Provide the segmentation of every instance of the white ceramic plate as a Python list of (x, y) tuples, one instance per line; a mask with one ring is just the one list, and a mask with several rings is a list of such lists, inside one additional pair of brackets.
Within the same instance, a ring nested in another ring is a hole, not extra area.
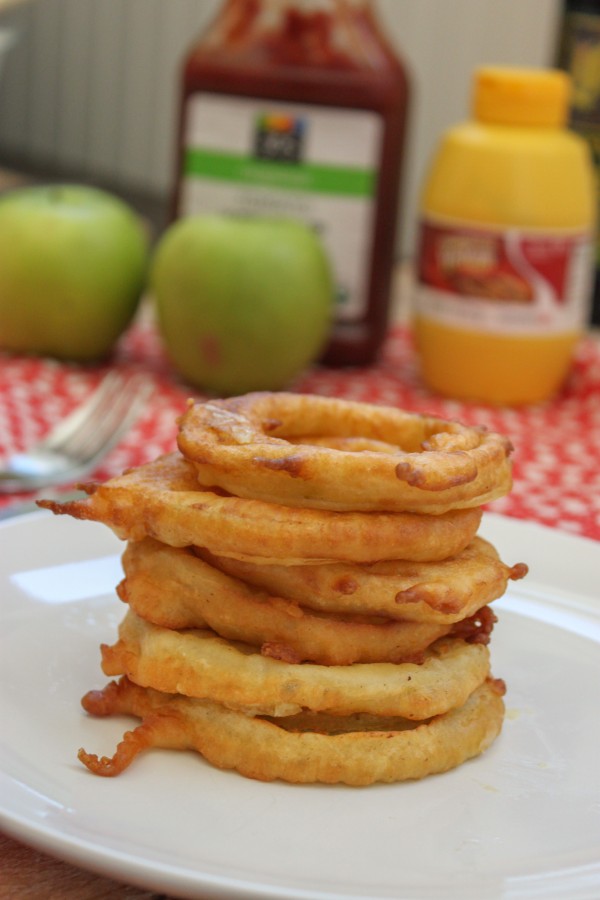
[(452, 772), (414, 783), (364, 788), (263, 784), (212, 768), (197, 754), (156, 751), (141, 756), (121, 777), (106, 780), (91, 775), (75, 760), (78, 747), (109, 755), (131, 720), (87, 718), (78, 705), (83, 692), (106, 683), (99, 666), (99, 643), (112, 642), (124, 608), (112, 591), (120, 576), (118, 556), (123, 546), (102, 526), (36, 513), (0, 523), (0, 825), (16, 837), (84, 867), (159, 891), (185, 897), (326, 900), (356, 898), (491, 900), (497, 898), (598, 898), (600, 894), (600, 823), (598, 690), (600, 683), (600, 544), (488, 513), (481, 533), (493, 540), (506, 562), (527, 561), (532, 569), (527, 580), (515, 584), (496, 606), (500, 618), (491, 643), (494, 674), (508, 681), (507, 718), (501, 737), (487, 753)]

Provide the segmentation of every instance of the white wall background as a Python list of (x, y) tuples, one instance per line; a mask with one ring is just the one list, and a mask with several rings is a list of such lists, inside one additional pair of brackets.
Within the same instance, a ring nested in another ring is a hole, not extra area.
[[(167, 197), (171, 186), (178, 65), (187, 47), (218, 6), (218, 0), (35, 0), (1, 13), (0, 26), (16, 29), (18, 41), (6, 58), (0, 82), (0, 163), (2, 159), (100, 182), (121, 189)], [(548, 65), (554, 60), (561, 0), (379, 0), (377, 7), (388, 32), (412, 71), (413, 96), (405, 171), (399, 250), (411, 253), (416, 198), (428, 159), (443, 128), (466, 117), (472, 70), (481, 63)]]

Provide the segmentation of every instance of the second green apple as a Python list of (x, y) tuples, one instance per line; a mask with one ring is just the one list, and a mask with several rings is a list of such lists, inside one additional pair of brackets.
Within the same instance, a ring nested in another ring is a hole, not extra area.
[(328, 337), (332, 319), (334, 290), (332, 274), (327, 255), (317, 235), (303, 223), (290, 220), (199, 215), (177, 221), (167, 230), (156, 249), (151, 272), (151, 288), (155, 298), (159, 327), (173, 365), (190, 384), (212, 393), (235, 394), (255, 390), (278, 390), (288, 385), (292, 378), (318, 357)]

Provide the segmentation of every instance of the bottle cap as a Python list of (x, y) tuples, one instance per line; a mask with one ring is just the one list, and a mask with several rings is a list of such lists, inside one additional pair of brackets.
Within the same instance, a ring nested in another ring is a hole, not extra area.
[(567, 73), (557, 69), (546, 69), (499, 67), (488, 66), (477, 69), (474, 80), (473, 111), (477, 120), (488, 123), (527, 126), (563, 126), (566, 122), (570, 103), (571, 79)]

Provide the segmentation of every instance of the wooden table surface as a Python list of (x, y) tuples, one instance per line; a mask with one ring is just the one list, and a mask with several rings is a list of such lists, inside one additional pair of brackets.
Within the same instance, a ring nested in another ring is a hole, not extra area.
[(33, 849), (0, 833), (0, 900), (158, 900), (166, 895), (139, 889), (83, 870)]

